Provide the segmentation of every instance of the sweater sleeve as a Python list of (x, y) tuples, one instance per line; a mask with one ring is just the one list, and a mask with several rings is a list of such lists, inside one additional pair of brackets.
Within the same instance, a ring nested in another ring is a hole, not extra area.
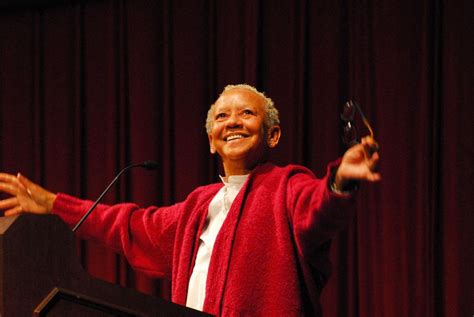
[(341, 194), (331, 191), (329, 183), (330, 180), (331, 170), (337, 167), (338, 161), (328, 165), (327, 173), (322, 179), (318, 179), (310, 172), (298, 172), (292, 175), (288, 182), (287, 201), (293, 228), (299, 253), (306, 258), (311, 258), (318, 252), (321, 246), (334, 237), (337, 232), (346, 226), (352, 217), (352, 212), (351, 208), (354, 203), (354, 195)]
[[(179, 214), (179, 204), (167, 207), (156, 208), (158, 207), (141, 208), (131, 203), (124, 203), (111, 206), (100, 203), (77, 231), (78, 237), (97, 241), (117, 252), (125, 255), (130, 264), (136, 269), (143, 271), (155, 277), (171, 277), (171, 262), (173, 255), (173, 246)], [(83, 200), (60, 193), (55, 200), (52, 212), (62, 218), (72, 228), (92, 205), (93, 201)]]

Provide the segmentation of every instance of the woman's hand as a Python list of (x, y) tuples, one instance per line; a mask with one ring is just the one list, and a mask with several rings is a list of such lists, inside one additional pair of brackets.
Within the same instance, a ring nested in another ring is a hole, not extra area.
[(0, 191), (11, 195), (12, 197), (0, 200), (0, 209), (5, 211), (5, 216), (10, 216), (23, 213), (48, 214), (51, 212), (56, 195), (39, 186), (20, 174), (16, 176), (4, 173), (0, 173)]
[(335, 176), (335, 184), (336, 188), (341, 189), (348, 183), (352, 181), (363, 181), (376, 182), (381, 179), (381, 174), (377, 172), (377, 167), (379, 159), (378, 146), (377, 142), (371, 137), (367, 136), (362, 139), (360, 144), (356, 144), (347, 150), (344, 155)]

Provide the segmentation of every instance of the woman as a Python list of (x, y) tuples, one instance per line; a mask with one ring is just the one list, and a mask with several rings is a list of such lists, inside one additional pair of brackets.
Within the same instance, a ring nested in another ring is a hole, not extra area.
[[(279, 167), (267, 162), (269, 151), (277, 146), (281, 135), (277, 110), (270, 99), (249, 85), (231, 85), (226, 87), (208, 113), (206, 125), (211, 153), (218, 153), (225, 173), (222, 182), (196, 188), (184, 201), (171, 206), (141, 208), (134, 204), (99, 205), (77, 233), (83, 238), (99, 240), (116, 251), (124, 254), (133, 267), (156, 277), (167, 277), (172, 279), (172, 301), (216, 315), (320, 316), (319, 295), (330, 273), (328, 257), (329, 241), (350, 219), (355, 189), (347, 186), (362, 181), (377, 182), (382, 177), (375, 171), (379, 159), (377, 143), (370, 137), (364, 137), (360, 143), (350, 148), (338, 162), (330, 164), (326, 176), (319, 180), (305, 167), (294, 165)], [(0, 191), (12, 194), (11, 198), (0, 201), (0, 209), (5, 210), (5, 216), (26, 212), (58, 215), (72, 227), (93, 203), (60, 193), (53, 194), (21, 175), (0, 174)]]

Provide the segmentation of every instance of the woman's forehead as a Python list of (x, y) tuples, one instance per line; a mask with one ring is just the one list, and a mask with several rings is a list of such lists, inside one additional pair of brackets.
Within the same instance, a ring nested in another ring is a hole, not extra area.
[(234, 105), (237, 106), (249, 106), (258, 107), (264, 104), (265, 100), (257, 94), (247, 89), (238, 88), (234, 88), (224, 92), (215, 103), (216, 109)]

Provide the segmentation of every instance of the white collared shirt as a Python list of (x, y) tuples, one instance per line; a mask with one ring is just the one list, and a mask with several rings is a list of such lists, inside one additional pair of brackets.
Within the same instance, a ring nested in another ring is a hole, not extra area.
[(227, 182), (222, 176), (221, 179), (224, 185), (215, 196), (211, 202), (208, 209), (207, 224), (200, 237), (200, 243), (195, 263), (188, 287), (186, 306), (202, 311), (205, 297), (207, 275), (211, 256), (214, 244), (217, 236), (226, 218), (231, 206), (237, 195), (247, 179), (249, 175), (236, 175), (228, 177)]

